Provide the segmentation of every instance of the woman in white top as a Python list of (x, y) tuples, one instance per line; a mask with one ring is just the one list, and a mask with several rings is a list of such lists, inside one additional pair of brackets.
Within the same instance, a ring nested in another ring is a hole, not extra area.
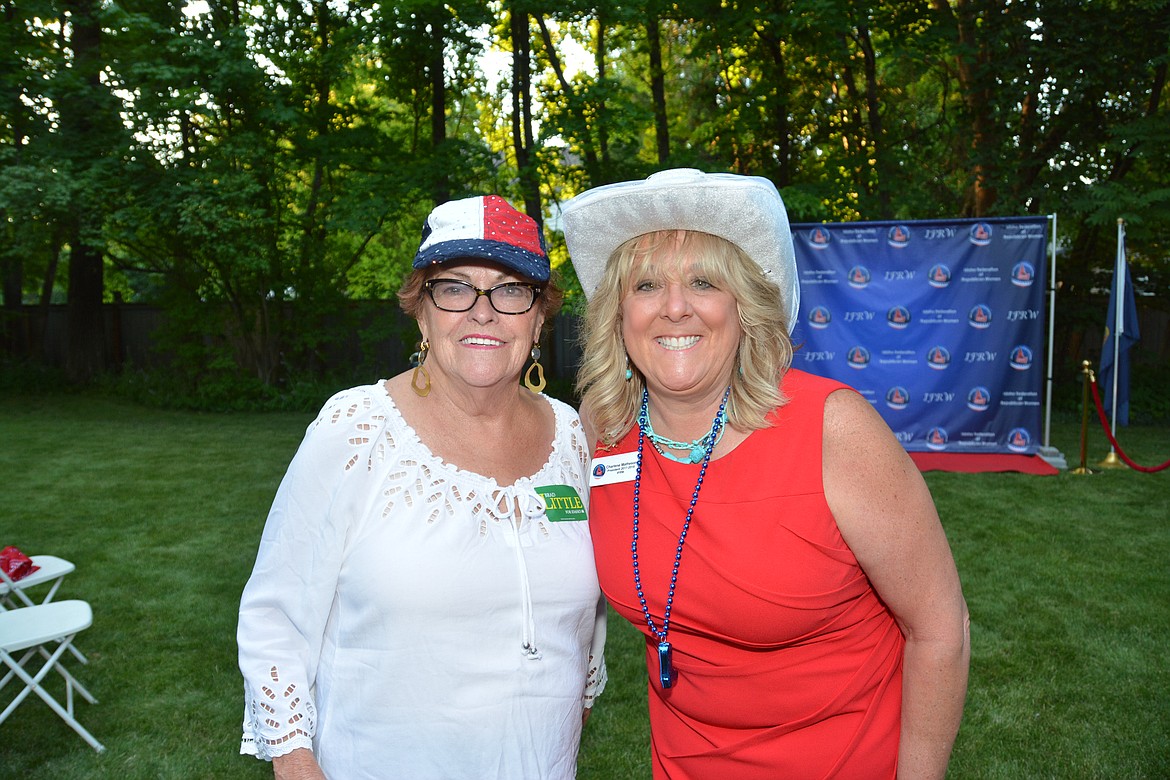
[(334, 395), (311, 425), (277, 492), (241, 604), (238, 639), (246, 702), (242, 752), (273, 760), (276, 778), (574, 778), (581, 725), (606, 679), (603, 658), (605, 608), (596, 577), (586, 516), (589, 453), (576, 412), (539, 392), (545, 385), (537, 345), (542, 326), (558, 309), (563, 295), (551, 281), (547, 253), (537, 224), (495, 195), (445, 203), (430, 213), (412, 274), (398, 294), (404, 309), (417, 319), (422, 338), (415, 371)]

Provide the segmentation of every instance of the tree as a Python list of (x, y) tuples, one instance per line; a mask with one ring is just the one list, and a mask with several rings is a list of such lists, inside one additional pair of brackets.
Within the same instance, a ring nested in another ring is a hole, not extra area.
[[(41, 19), (54, 13), (47, 3), (7, 0), (0, 5), (4, 23), (0, 27), (0, 122), (3, 128), (0, 144), (0, 219), (3, 224), (3, 238), (0, 242), (0, 288), (4, 301), (4, 315), (0, 322), (0, 343), (8, 353), (24, 358), (39, 358), (45, 315), (55, 289), (57, 267), (65, 243), (64, 226), (69, 210), (71, 187), (56, 171), (57, 150), (50, 128), (53, 119), (42, 91), (47, 75), (60, 69), (61, 57), (55, 34)], [(40, 293), (38, 317), (22, 317), (22, 302)]]
[[(164, 301), (178, 325), (173, 343), (195, 381), (243, 370), (268, 385), (321, 367), (325, 353), (350, 333), (345, 314), (356, 297), (390, 300), (417, 247), (419, 225), (435, 202), (490, 191), (524, 202), (526, 212), (543, 221), (550, 204), (598, 184), (642, 177), (667, 165), (766, 175), (780, 187), (794, 221), (1060, 213), (1062, 235), (1060, 325), (1071, 333), (1100, 318), (1096, 301), (1116, 219), (1124, 216), (1139, 283), (1164, 295), (1170, 172), (1167, 72), (1170, 0), (921, 0), (865, 3), (858, 0), (706, 0), (487, 4), (481, 0), (383, 5), (306, 0), (215, 3), (199, 15), (159, 0), (94, 5), (92, 0), (0, 0), (7, 26), (0, 32), (0, 211), (5, 219), (0, 259), (9, 352), (19, 354), (36, 341), (36, 324), (21, 301), (68, 299), (75, 330), (71, 370), (78, 379), (101, 369), (99, 306), (104, 297)], [(476, 66), (486, 39), (512, 55), (512, 69), (501, 85), (487, 85)], [(571, 38), (589, 50), (589, 62), (575, 72), (565, 55)]]
[(66, 23), (69, 68), (58, 71), (53, 102), (60, 114), (61, 169), (73, 183), (68, 216), (65, 223), (65, 237), (69, 247), (67, 317), (68, 350), (65, 369), (72, 380), (84, 382), (105, 369), (104, 317), (101, 308), (104, 291), (104, 239), (102, 227), (116, 183), (122, 140), (114, 99), (100, 79), (105, 62), (102, 51), (101, 5), (95, 0), (62, 0), (62, 23)]
[[(1100, 322), (1105, 306), (1096, 298), (1102, 285), (1100, 269), (1109, 267), (1117, 217), (1127, 218), (1129, 245), (1142, 257), (1142, 244), (1163, 245), (1167, 212), (1167, 145), (1170, 141), (1166, 76), (1170, 31), (1170, 5), (1164, 0), (1135, 4), (1106, 1), (1032, 0), (1024, 3), (990, 0), (933, 0), (937, 31), (942, 37), (962, 94), (957, 135), (972, 140), (950, 163), (953, 168), (968, 171), (964, 211), (975, 216), (1020, 213), (1059, 213), (1063, 234), (1059, 310), (1063, 312), (1057, 332), (1058, 354), (1077, 354), (1086, 323)], [(1076, 366), (1059, 366), (1068, 376)]]

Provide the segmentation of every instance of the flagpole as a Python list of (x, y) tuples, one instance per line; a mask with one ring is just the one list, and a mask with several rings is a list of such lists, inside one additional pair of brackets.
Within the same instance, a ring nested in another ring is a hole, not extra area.
[(1111, 409), (1111, 433), (1116, 437), (1117, 402), (1120, 367), (1120, 346), (1124, 328), (1124, 303), (1126, 294), (1125, 257), (1125, 230), (1123, 218), (1117, 218), (1118, 234), (1114, 276), (1117, 293), (1115, 302), (1113, 338), (1112, 402)]
[(1117, 249), (1114, 272), (1113, 287), (1116, 292), (1114, 304), (1114, 324), (1113, 331), (1110, 335), (1113, 341), (1113, 359), (1111, 383), (1111, 418), (1110, 425), (1111, 435), (1110, 451), (1098, 465), (1106, 467), (1122, 467), (1111, 440), (1116, 440), (1117, 426), (1118, 389), (1120, 366), (1120, 349), (1121, 337), (1124, 331), (1124, 302), (1126, 293), (1125, 254), (1124, 241), (1125, 237), (1124, 218), (1118, 218)]
[(1050, 268), (1048, 276), (1048, 294), (1049, 314), (1047, 340), (1046, 385), (1045, 415), (1043, 437), (1043, 449), (1047, 451), (1050, 447), (1051, 416), (1052, 412), (1055, 322), (1057, 266), (1057, 216), (1055, 212), (1049, 215), (1051, 230), (1050, 255)]
[(1057, 286), (1057, 213), (1048, 214), (1051, 229), (1050, 254), (1050, 269), (1047, 280), (1048, 306), (1047, 351), (1045, 386), (1045, 404), (1043, 440), (1038, 452), (1042, 459), (1060, 469), (1067, 468), (1067, 463), (1063, 454), (1056, 448), (1051, 445), (1051, 427), (1053, 396), (1053, 382), (1056, 294)]

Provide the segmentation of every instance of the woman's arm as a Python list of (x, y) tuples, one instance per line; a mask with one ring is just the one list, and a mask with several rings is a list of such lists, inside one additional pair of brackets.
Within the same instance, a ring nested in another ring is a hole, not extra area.
[(850, 390), (831, 393), (825, 407), (823, 470), (826, 497), (842, 535), (884, 603), (890, 608), (905, 638), (902, 714), (897, 776), (903, 780), (944, 777), (965, 701), (969, 660), (969, 616), (950, 549), (929, 492), (920, 473), (879, 415), (864, 398)]
[[(595, 617), (594, 630), (590, 649), (589, 662), (584, 700), (583, 723), (588, 720), (597, 696), (601, 694), (607, 682), (607, 673), (604, 654), (607, 632), (607, 603), (603, 595), (598, 601)], [(587, 452), (587, 456), (592, 457), (598, 441), (597, 436), (588, 405), (583, 403), (578, 412), (582, 425)], [(589, 463), (586, 462), (585, 479), (586, 491), (589, 483)]]
[(237, 636), (239, 666), (245, 683), (245, 715), (241, 751), (269, 760), (302, 748), (309, 754), (316, 728), (316, 712), (312, 694), (326, 626), (337, 589), (348, 524), (369, 491), (361, 482), (368, 470), (345, 468), (357, 455), (353, 440), (360, 436), (368, 440), (376, 438), (367, 427), (370, 419), (353, 413), (352, 408), (362, 408), (360, 395), (349, 391), (331, 399), (308, 429), (277, 490), (263, 532), (252, 572), (241, 596)]
[(326, 780), (325, 776), (319, 767), (312, 752), (308, 749), (298, 748), (290, 753), (273, 759), (274, 780)]
[(594, 631), (590, 649), (584, 699), (583, 722), (587, 721), (597, 698), (603, 692), (607, 682), (607, 672), (604, 653), (607, 629), (607, 603), (603, 595), (598, 600), (595, 618)]

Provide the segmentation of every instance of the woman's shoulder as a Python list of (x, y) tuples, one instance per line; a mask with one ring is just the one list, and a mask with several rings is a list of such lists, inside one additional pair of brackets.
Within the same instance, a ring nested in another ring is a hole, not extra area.
[(571, 440), (575, 444), (585, 442), (585, 431), (582, 417), (578, 410), (569, 404), (554, 397), (545, 395), (544, 397), (552, 408), (555, 419), (555, 438)]
[(324, 402), (323, 408), (335, 406), (348, 402), (353, 402), (359, 399), (372, 399), (378, 395), (385, 395), (385, 380), (380, 380), (374, 383), (354, 386), (343, 389), (337, 391)]
[(591, 451), (579, 411), (567, 403), (551, 396), (542, 395), (552, 409), (555, 418), (553, 454), (546, 466), (564, 461), (572, 464), (573, 469), (587, 468), (591, 457)]
[(820, 396), (827, 396), (839, 389), (852, 389), (847, 383), (794, 368), (789, 368), (785, 373), (781, 382), (781, 389), (787, 395), (797, 392)]
[(558, 422), (563, 421), (580, 423), (580, 416), (577, 409), (565, 402), (552, 396), (542, 394), (544, 398), (553, 410)]
[(803, 416), (819, 419), (826, 406), (827, 400), (832, 394), (840, 390), (847, 390), (855, 394), (855, 390), (843, 382), (796, 369), (788, 369), (781, 380), (780, 389), (785, 401), (783, 405), (774, 410), (770, 418), (774, 424), (781, 419)]
[(351, 387), (337, 392), (321, 406), (314, 421), (309, 425), (309, 432), (318, 431), (322, 432), (329, 431), (347, 432), (359, 428), (366, 430), (381, 428), (388, 417), (396, 417), (392, 403), (386, 391), (384, 382), (380, 380), (376, 383)]
[(394, 424), (395, 417), (390, 409), (380, 382), (372, 385), (358, 386), (339, 391), (325, 401), (314, 418), (308, 425), (294, 459), (294, 465), (301, 470), (300, 474), (311, 474), (319, 479), (330, 473), (355, 473), (355, 464), (364, 463), (371, 467), (386, 448), (387, 428)]

